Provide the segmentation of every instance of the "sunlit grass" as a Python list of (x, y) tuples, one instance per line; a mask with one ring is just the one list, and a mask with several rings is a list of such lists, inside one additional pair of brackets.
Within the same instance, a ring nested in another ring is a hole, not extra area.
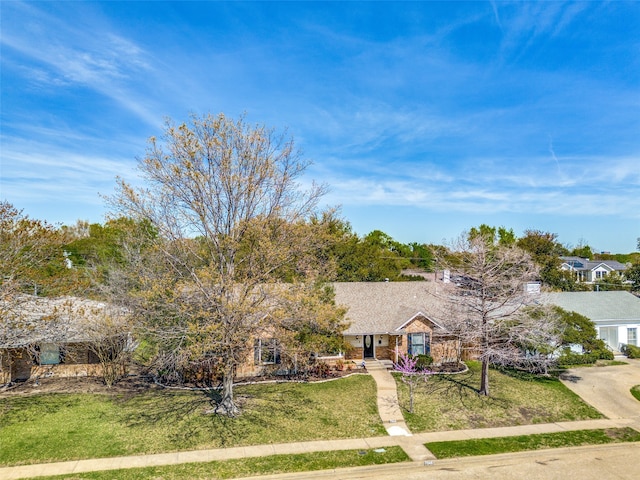
[[(584, 402), (554, 377), (542, 377), (524, 373), (490, 370), (490, 397), (478, 396), (480, 378), (479, 363), (470, 361), (468, 373), (444, 376), (430, 376), (426, 385), (414, 396), (414, 414), (404, 411), (405, 420), (412, 432), (420, 432), (495, 427), (601, 418), (601, 414)], [(401, 406), (409, 405), (408, 389), (401, 381), (397, 381)]]
[(225, 479), (249, 476), (323, 470), (345, 467), (372, 465), (409, 461), (409, 456), (399, 447), (390, 447), (377, 451), (372, 450), (364, 451), (353, 450), (339, 451), (319, 452), (291, 455), (281, 455), (202, 463), (193, 463), (169, 466), (115, 470), (49, 477), (46, 479), (61, 479), (128, 480), (149, 479), (176, 480)]
[(2, 434), (2, 447), (0, 451), (0, 464), (9, 465), (183, 450), (341, 438), (369, 437), (386, 434), (377, 412), (375, 383), (371, 377), (358, 375), (330, 382), (314, 384), (269, 384), (236, 387), (237, 397), (243, 412), (239, 417), (231, 418), (210, 413), (211, 403), (205, 393), (165, 390), (123, 395), (67, 394), (47, 394), (0, 399), (0, 430)]
[(640, 432), (628, 427), (624, 428), (593, 430), (585, 430), (506, 437), (428, 443), (426, 446), (438, 459), (482, 455), (488, 455), (533, 450), (591, 445), (640, 441)]

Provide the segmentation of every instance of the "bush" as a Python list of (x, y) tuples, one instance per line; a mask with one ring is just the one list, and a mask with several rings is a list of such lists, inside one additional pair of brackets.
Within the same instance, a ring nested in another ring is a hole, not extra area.
[(636, 359), (640, 358), (640, 347), (632, 345), (623, 345), (621, 349), (621, 352), (626, 356), (631, 359)]
[(581, 365), (594, 364), (599, 358), (598, 354), (594, 352), (590, 353), (585, 353), (581, 354), (573, 352), (567, 350), (562, 353), (558, 359), (557, 363), (564, 366), (571, 365)]
[(433, 362), (433, 358), (429, 355), (425, 354), (421, 354), (414, 356), (418, 359), (417, 360), (416, 366), (417, 370), (424, 370), (428, 368)]
[(331, 374), (331, 368), (327, 363), (323, 361), (319, 361), (314, 365), (313, 366), (311, 370), (312, 374), (322, 378), (326, 378), (330, 376)]
[(592, 352), (592, 354), (596, 354), (598, 355), (598, 359), (607, 360), (614, 360), (614, 354), (612, 351), (605, 348), (605, 349), (596, 350)]

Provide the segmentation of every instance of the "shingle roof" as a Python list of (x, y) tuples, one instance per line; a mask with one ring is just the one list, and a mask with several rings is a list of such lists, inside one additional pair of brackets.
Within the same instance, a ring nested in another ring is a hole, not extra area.
[(0, 312), (3, 316), (4, 327), (0, 334), (0, 348), (17, 347), (40, 342), (70, 343), (87, 341), (86, 327), (90, 322), (94, 322), (106, 315), (125, 323), (125, 311), (107, 303), (76, 297), (62, 297), (52, 298), (28, 296), (23, 296), (14, 299), (10, 302), (4, 301), (0, 302)]
[(596, 322), (640, 322), (640, 299), (629, 292), (621, 291), (604, 291), (600, 292), (573, 292), (547, 293), (540, 296), (543, 303), (556, 305), (568, 311), (573, 311), (585, 316)]
[[(560, 257), (564, 263), (570, 266), (575, 270), (592, 270), (601, 265), (605, 265), (615, 271), (623, 271), (627, 269), (626, 265), (623, 264), (615, 260), (590, 260), (579, 257), (571, 256), (565, 257)], [(576, 262), (582, 265), (582, 267), (576, 266)]]
[(381, 334), (394, 332), (417, 314), (421, 313), (437, 324), (441, 301), (437, 296), (437, 288), (444, 288), (434, 282), (351, 282), (349, 283), (334, 283), (337, 304), (348, 308), (346, 318), (352, 325), (344, 332), (349, 335), (364, 334)]

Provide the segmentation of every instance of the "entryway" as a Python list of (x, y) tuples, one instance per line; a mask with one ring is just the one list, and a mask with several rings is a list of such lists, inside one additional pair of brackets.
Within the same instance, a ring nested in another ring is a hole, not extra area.
[(363, 338), (363, 354), (365, 359), (370, 358), (374, 358), (374, 336), (372, 335), (364, 335)]

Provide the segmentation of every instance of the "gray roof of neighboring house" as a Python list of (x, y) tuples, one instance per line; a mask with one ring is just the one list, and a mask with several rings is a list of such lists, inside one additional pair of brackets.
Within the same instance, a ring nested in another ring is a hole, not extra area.
[(596, 323), (601, 322), (635, 323), (640, 321), (640, 299), (629, 292), (621, 291), (607, 291), (595, 292), (574, 292), (544, 293), (540, 298), (543, 303), (556, 305), (568, 311), (573, 311), (587, 317)]
[[(591, 270), (602, 264), (607, 266), (612, 269), (616, 271), (623, 271), (627, 269), (626, 265), (614, 260), (591, 260), (579, 257), (571, 256), (567, 256), (565, 257), (560, 257), (564, 263), (570, 266), (576, 270)], [(576, 266), (576, 262), (582, 265), (582, 267)]]
[(441, 301), (437, 295), (437, 289), (443, 289), (442, 285), (426, 281), (415, 281), (413, 282), (360, 282), (338, 283), (333, 284), (336, 296), (335, 300), (337, 304), (348, 308), (346, 318), (351, 324), (344, 333), (349, 335), (396, 333), (410, 320), (416, 315), (421, 313), (438, 325), (436, 317), (441, 309)]
[(87, 333), (90, 329), (95, 333), (99, 320), (109, 316), (116, 324), (126, 324), (126, 314), (125, 310), (104, 302), (74, 297), (63, 297), (49, 298), (23, 295), (8, 301), (0, 301), (0, 312), (5, 327), (0, 332), (0, 348), (22, 347), (30, 344), (46, 342), (57, 343), (72, 343), (88, 341), (96, 337)]

